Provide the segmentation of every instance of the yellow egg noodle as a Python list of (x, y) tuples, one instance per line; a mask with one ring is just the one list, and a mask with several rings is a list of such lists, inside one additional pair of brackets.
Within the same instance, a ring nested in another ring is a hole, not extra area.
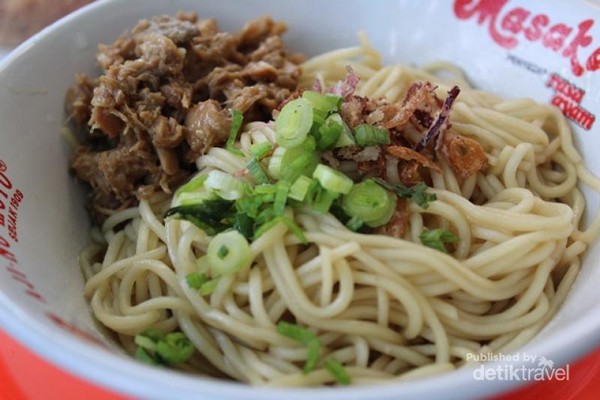
[[(198, 350), (190, 361), (178, 368), (259, 385), (310, 386), (335, 383), (333, 376), (320, 366), (307, 375), (301, 371), (307, 356), (306, 347), (276, 332), (277, 324), (286, 314), (318, 335), (323, 356), (333, 356), (342, 363), (355, 384), (418, 377), (450, 371), (465, 364), (468, 354), (514, 351), (533, 338), (557, 311), (578, 275), (583, 253), (600, 232), (600, 219), (597, 215), (585, 230), (580, 226), (586, 203), (578, 185), (585, 184), (600, 192), (600, 181), (587, 171), (572, 141), (572, 133), (562, 114), (555, 108), (526, 99), (510, 100), (470, 88), (462, 73), (453, 65), (438, 62), (420, 69), (399, 65), (382, 67), (379, 54), (361, 36), (361, 46), (333, 51), (305, 61), (301, 85), (309, 88), (317, 77), (329, 85), (344, 78), (348, 64), (361, 79), (356, 94), (376, 98), (385, 95), (391, 102), (403, 98), (409, 85), (417, 80), (434, 82), (441, 98), (456, 83), (462, 90), (452, 109), (450, 130), (477, 140), (484, 149), (491, 167), (461, 182), (443, 162), (442, 173), (432, 172), (434, 186), (429, 190), (438, 197), (426, 210), (409, 201), (409, 226), (404, 239), (352, 232), (335, 218), (302, 209), (285, 210), (303, 230), (310, 245), (305, 246), (281, 223), (250, 244), (253, 263), (251, 267), (220, 279), (215, 290), (207, 297), (187, 285), (186, 276), (197, 269), (197, 259), (205, 253), (210, 237), (188, 221), (163, 216), (174, 200), (163, 193), (108, 218), (102, 227), (92, 229), (93, 245), (83, 252), (80, 260), (86, 281), (85, 291), (96, 319), (116, 333), (126, 352), (135, 353), (134, 336), (151, 326), (164, 331), (182, 330)], [(222, 148), (214, 148), (196, 161), (199, 171), (221, 170), (233, 174), (245, 167), (251, 144), (276, 141), (272, 124), (248, 123), (239, 141), (245, 160)], [(449, 228), (460, 238), (450, 255), (421, 245), (419, 235), (425, 227)], [(393, 182), (394, 159), (389, 156), (386, 167)]]

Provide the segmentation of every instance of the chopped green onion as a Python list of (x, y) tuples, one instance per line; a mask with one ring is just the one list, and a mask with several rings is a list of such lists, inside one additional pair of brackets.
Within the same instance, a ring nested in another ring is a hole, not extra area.
[(335, 193), (348, 194), (353, 186), (353, 181), (348, 177), (342, 173), (330, 167), (320, 163), (313, 172), (313, 176), (321, 185), (321, 186), (327, 190)]
[(307, 358), (303, 370), (303, 374), (307, 374), (315, 369), (318, 363), (320, 356), (320, 351), (321, 345), (319, 339), (314, 339), (310, 341), (309, 340), (308, 345), (308, 349)]
[(458, 241), (458, 237), (457, 237), (451, 232), (445, 229), (441, 229), (424, 230), (419, 236), (419, 238), (424, 245), (443, 252), (447, 253), (447, 250), (445, 246), (446, 243), (454, 243)]
[(166, 335), (164, 339), (157, 342), (156, 347), (156, 354), (168, 365), (175, 365), (180, 364), (188, 360), (194, 352), (195, 348), (188, 338), (182, 332), (174, 332)]
[(153, 328), (148, 328), (137, 336), (144, 337), (148, 338), (155, 342), (156, 342), (163, 339), (166, 335), (165, 333), (157, 329)]
[[(244, 213), (249, 217), (253, 219), (257, 218), (260, 212), (261, 208), (265, 203), (272, 202), (274, 198), (274, 192), (271, 194), (266, 194), (262, 195), (258, 194), (251, 196), (244, 197), (240, 199), (235, 203), (238, 213)], [(256, 189), (260, 187), (267, 186), (265, 185), (258, 185)], [(271, 186), (275, 187), (275, 185), (267, 185)]]
[(199, 204), (209, 200), (213, 200), (219, 197), (213, 193), (203, 190), (202, 191), (186, 192), (181, 193), (177, 198), (179, 204), (183, 206), (188, 205)]
[(307, 176), (303, 175), (296, 179), (290, 188), (289, 194), (289, 198), (302, 202), (312, 190), (316, 186), (317, 182), (313, 179)]
[(326, 189), (321, 186), (317, 186), (311, 204), (312, 208), (316, 211), (324, 214), (330, 211), (334, 201), (339, 198), (340, 194)]
[(311, 128), (313, 121), (313, 111), (310, 102), (303, 98), (298, 98), (291, 101), (284, 106), (280, 112), (276, 120), (275, 125), (276, 140), (279, 145), (286, 148), (294, 147), (302, 143), (306, 138)]
[(270, 181), (264, 170), (257, 157), (252, 157), (247, 164), (247, 168), (249, 173), (255, 181), (259, 184), (265, 184), (270, 182)]
[(274, 195), (277, 191), (277, 185), (275, 184), (263, 184), (255, 186), (254, 191), (257, 194), (261, 194), (261, 195), (265, 194)]
[(430, 193), (426, 192), (427, 186), (422, 182), (412, 187), (407, 187), (402, 184), (393, 184), (386, 181), (380, 178), (374, 178), (375, 181), (382, 186), (387, 189), (396, 192), (400, 196), (405, 198), (409, 198), (422, 208), (424, 209), (428, 208), (430, 202), (436, 200), (435, 194)]
[(301, 143), (302, 148), (307, 152), (315, 152), (317, 148), (316, 143), (316, 139), (312, 136), (308, 136), (305, 140), (305, 141)]
[(136, 350), (135, 354), (135, 358), (140, 361), (146, 364), (153, 365), (159, 365), (159, 361), (155, 358), (150, 355), (144, 348), (140, 347), (139, 346)]
[(421, 182), (412, 188), (411, 200), (424, 209), (428, 208), (430, 202), (436, 200), (436, 194), (426, 192), (427, 186), (425, 183)]
[(273, 146), (271, 143), (267, 142), (260, 142), (262, 143), (257, 143), (253, 144), (250, 148), (250, 154), (254, 157), (260, 160), (268, 155), (272, 150)]
[(340, 118), (341, 124), (343, 129), (342, 130), (337, 142), (336, 143), (334, 147), (338, 148), (341, 147), (351, 146), (356, 145), (356, 141), (355, 140), (353, 134), (351, 130), (345, 122)]
[(188, 338), (181, 332), (164, 333), (155, 329), (149, 329), (135, 336), (134, 341), (138, 348), (135, 354), (137, 359), (150, 364), (157, 365), (177, 365), (185, 362), (191, 357), (195, 350), (194, 346)]
[(214, 235), (217, 233), (229, 228), (232, 225), (227, 221), (233, 218), (234, 205), (233, 201), (218, 198), (207, 200), (201, 203), (185, 205), (174, 207), (168, 210), (165, 217), (172, 216), (189, 221), (204, 231), (209, 235)]
[(354, 131), (354, 135), (356, 142), (359, 146), (365, 147), (374, 145), (389, 144), (391, 143), (389, 133), (387, 129), (382, 128), (378, 128), (368, 124), (361, 124), (356, 127)]
[(230, 251), (230, 249), (224, 245), (222, 245), (217, 252), (217, 256), (222, 260), (226, 258)]
[(318, 336), (313, 332), (307, 329), (295, 324), (284, 321), (280, 321), (277, 326), (277, 332), (282, 335), (299, 342), (307, 346), (311, 341), (318, 340)]
[(302, 93), (303, 98), (309, 101), (310, 105), (315, 109), (320, 110), (326, 113), (337, 112), (342, 103), (343, 99), (342, 97), (331, 94), (324, 94), (309, 90), (307, 90)]
[(235, 216), (233, 227), (235, 229), (243, 235), (247, 239), (251, 239), (253, 235), (254, 231), (254, 219), (250, 217), (247, 213), (243, 212), (238, 212)]
[(310, 133), (314, 133), (325, 121), (327, 117), (327, 112), (317, 109), (313, 109), (313, 124), (312, 124)]
[(321, 345), (317, 335), (311, 331), (307, 329), (294, 324), (283, 321), (280, 321), (277, 326), (277, 332), (308, 347), (307, 359), (303, 371), (305, 374), (311, 372), (317, 365), (320, 355), (320, 349)]
[(205, 273), (196, 272), (192, 273), (191, 273), (186, 276), (186, 281), (188, 285), (191, 289), (201, 289), (202, 285), (203, 285), (209, 280)]
[(357, 217), (353, 217), (345, 224), (347, 228), (355, 232), (357, 232), (364, 224), (364, 222), (358, 218)]
[(241, 233), (235, 230), (232, 230), (220, 233), (213, 238), (210, 242), (207, 249), (207, 261), (212, 271), (219, 275), (225, 275), (232, 274), (242, 269), (249, 267), (252, 261), (251, 251), (247, 240)]
[(326, 360), (323, 365), (325, 369), (329, 371), (329, 372), (340, 384), (347, 385), (351, 384), (351, 379), (343, 365), (335, 358), (331, 357)]
[(237, 136), (243, 122), (243, 113), (233, 108), (231, 112), (232, 114), (232, 119), (231, 126), (227, 142), (226, 143), (225, 148), (232, 153), (238, 155), (242, 156), (244, 154), (239, 150), (234, 145), (237, 139)]
[(350, 191), (342, 200), (342, 210), (349, 216), (357, 219), (365, 223), (371, 227), (375, 227), (386, 224), (391, 218), (396, 206), (396, 196), (394, 195), (371, 179), (369, 179), (354, 185)]
[(310, 146), (311, 140), (307, 140), (303, 145), (287, 149), (283, 155), (280, 174), (280, 179), (294, 182), (298, 177), (303, 175), (310, 176), (312, 175), (320, 161), (317, 152), (307, 150), (307, 146)]
[(290, 191), (290, 183), (286, 181), (279, 181), (276, 186), (277, 186), (277, 191), (275, 195), (274, 203), (273, 207), (275, 214), (280, 215), (284, 213), (289, 191)]
[(341, 116), (337, 113), (333, 114), (327, 118), (315, 133), (317, 148), (320, 150), (328, 149), (334, 147), (338, 141), (341, 136), (344, 129), (342, 122)]
[(134, 342), (138, 347), (143, 348), (150, 351), (155, 351), (156, 349), (156, 344), (159, 339), (162, 339), (163, 336), (159, 337), (161, 338), (149, 337), (146, 333), (144, 334), (135, 335)]
[[(274, 209), (273, 204), (265, 204), (263, 208), (261, 210), (256, 218), (256, 224), (261, 225), (270, 221), (280, 216), (280, 214), (277, 214)], [(274, 197), (272, 200), (274, 201)]]
[(281, 217), (276, 217), (266, 222), (265, 222), (256, 229), (254, 233), (253, 240), (257, 240), (259, 238), (265, 233), (277, 225), (282, 222)]
[(197, 175), (190, 180), (190, 181), (183, 185), (178, 188), (175, 193), (176, 196), (179, 195), (183, 193), (192, 192), (197, 190), (203, 186), (207, 176), (206, 174), (200, 174), (202, 175)]
[(329, 114), (338, 111), (343, 99), (339, 96), (331, 94), (323, 94), (313, 91), (304, 91), (302, 95), (303, 98), (309, 101), (313, 109), (313, 126), (319, 127), (324, 123)]
[(202, 295), (205, 296), (212, 294), (216, 288), (219, 282), (219, 278), (215, 278), (206, 282), (201, 286), (200, 290)]
[(253, 240), (256, 240), (266, 232), (274, 227), (280, 223), (284, 223), (290, 230), (298, 239), (302, 244), (307, 244), (308, 242), (303, 232), (299, 226), (290, 218), (283, 216), (277, 216), (262, 224), (259, 228), (255, 230)]
[(209, 172), (204, 185), (208, 189), (212, 190), (220, 197), (226, 200), (236, 200), (242, 197), (245, 189), (244, 182), (225, 172), (218, 170), (213, 170)]
[(267, 171), (269, 176), (270, 176), (274, 179), (280, 179), (280, 174), (282, 165), (283, 157), (286, 151), (286, 149), (282, 147), (277, 147), (270, 158)]

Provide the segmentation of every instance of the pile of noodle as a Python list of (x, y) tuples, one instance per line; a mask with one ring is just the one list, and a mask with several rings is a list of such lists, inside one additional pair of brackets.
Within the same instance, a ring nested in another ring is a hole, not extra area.
[[(196, 260), (204, 254), (210, 238), (190, 222), (173, 218), (162, 219), (173, 199), (163, 194), (109, 217), (101, 228), (93, 229), (94, 244), (83, 252), (80, 260), (86, 279), (85, 291), (96, 319), (116, 333), (126, 351), (135, 352), (134, 336), (152, 326), (165, 331), (182, 330), (198, 350), (180, 369), (259, 385), (310, 386), (336, 382), (321, 366), (308, 375), (301, 372), (307, 356), (306, 347), (276, 332), (277, 322), (286, 319), (316, 332), (322, 345), (322, 357), (333, 356), (342, 363), (355, 384), (436, 374), (462, 366), (470, 354), (514, 351), (534, 337), (559, 309), (578, 274), (586, 248), (600, 233), (600, 219), (596, 216), (585, 231), (581, 222), (586, 203), (579, 186), (586, 184), (600, 192), (600, 182), (588, 172), (572, 142), (572, 132), (559, 110), (527, 99), (510, 100), (472, 89), (455, 66), (440, 63), (417, 69), (401, 65), (381, 67), (379, 55), (363, 40), (362, 46), (334, 51), (309, 59), (303, 66), (303, 87), (310, 87), (317, 77), (329, 85), (345, 77), (347, 64), (361, 77), (357, 95), (401, 100), (413, 81), (430, 81), (436, 85), (441, 98), (456, 83), (462, 90), (452, 109), (450, 130), (480, 142), (491, 166), (463, 181), (441, 162), (442, 173), (432, 172), (432, 191), (437, 197), (426, 210), (409, 201), (409, 225), (403, 239), (351, 232), (332, 216), (296, 209), (287, 211), (303, 229), (310, 245), (305, 246), (281, 223), (250, 244), (254, 262), (250, 268), (220, 279), (217, 289), (207, 297), (187, 285), (186, 275), (197, 270)], [(198, 170), (218, 169), (232, 174), (244, 168), (245, 160), (223, 149), (214, 148), (197, 160)], [(450, 255), (421, 245), (418, 237), (424, 228), (447, 228), (460, 238)], [(246, 126), (239, 143), (245, 154), (253, 143), (275, 140), (272, 125), (254, 122)], [(388, 157), (386, 168), (393, 182), (394, 159)]]

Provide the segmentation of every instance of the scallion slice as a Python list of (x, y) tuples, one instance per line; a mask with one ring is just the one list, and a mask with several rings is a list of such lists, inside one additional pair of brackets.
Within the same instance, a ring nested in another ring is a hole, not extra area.
[(243, 156), (243, 153), (237, 148), (234, 145), (237, 139), (237, 136), (243, 122), (243, 113), (233, 108), (231, 112), (232, 114), (232, 119), (231, 126), (229, 134), (228, 139), (225, 146), (226, 149), (234, 154), (238, 155)]
[(314, 370), (319, 362), (321, 345), (319, 339), (315, 339), (308, 342), (307, 347), (308, 347), (307, 358), (303, 370), (303, 374), (307, 374)]
[(307, 359), (303, 371), (305, 374), (311, 372), (315, 368), (318, 363), (320, 355), (320, 349), (321, 345), (317, 335), (311, 331), (307, 329), (294, 324), (283, 321), (280, 321), (277, 326), (277, 332), (308, 347)]
[(177, 365), (185, 362), (191, 357), (195, 350), (194, 346), (188, 338), (181, 332), (164, 333), (155, 329), (147, 329), (147, 330), (135, 336), (134, 341), (138, 347), (136, 351), (136, 358), (149, 364), (156, 365)]
[(212, 294), (216, 288), (219, 282), (220, 278), (216, 278), (209, 280), (202, 285), (200, 289), (202, 295), (205, 296)]
[(342, 97), (332, 94), (324, 94), (320, 93), (311, 90), (307, 90), (303, 92), (302, 97), (310, 102), (310, 105), (315, 109), (320, 110), (326, 113), (337, 112), (343, 101)]
[(340, 193), (334, 192), (326, 189), (321, 186), (317, 186), (312, 199), (311, 207), (316, 211), (324, 214), (330, 211), (334, 201), (340, 197)]
[(201, 188), (206, 180), (207, 176), (206, 174), (200, 174), (202, 175), (197, 175), (190, 180), (190, 181), (183, 185), (178, 188), (175, 193), (176, 196), (183, 193), (192, 192), (196, 191)]
[(356, 142), (359, 146), (366, 147), (375, 145), (390, 144), (391, 142), (388, 130), (383, 128), (378, 128), (368, 124), (361, 124), (356, 127), (354, 131), (354, 135)]
[(170, 216), (190, 221), (209, 235), (214, 235), (230, 227), (229, 219), (233, 216), (234, 201), (227, 200), (217, 197), (218, 198), (205, 200), (200, 203), (179, 206), (169, 209), (165, 215), (165, 219)]
[(338, 141), (341, 136), (344, 129), (342, 120), (339, 114), (335, 113), (328, 117), (327, 118), (315, 133), (317, 149), (322, 150), (328, 149), (334, 147)]
[(316, 185), (317, 183), (315, 180), (307, 176), (304, 175), (297, 178), (291, 186), (288, 197), (292, 199), (301, 202), (305, 200), (307, 196)]
[(211, 200), (218, 197), (213, 193), (202, 190), (203, 191), (187, 192), (187, 191), (180, 194), (177, 198), (179, 204), (183, 206), (203, 203), (204, 201)]
[(277, 332), (289, 338), (299, 342), (305, 345), (314, 340), (318, 340), (318, 336), (313, 332), (307, 329), (296, 324), (291, 323), (284, 321), (280, 321), (277, 326)]
[(422, 182), (412, 187), (408, 187), (400, 183), (398, 184), (392, 184), (380, 178), (374, 178), (375, 181), (386, 189), (393, 191), (398, 195), (402, 197), (409, 198), (422, 208), (426, 209), (429, 205), (429, 203), (436, 200), (436, 194), (426, 192), (428, 186)]
[(355, 232), (357, 232), (364, 224), (364, 222), (358, 218), (357, 217), (353, 217), (345, 224), (347, 228)]
[(267, 142), (260, 142), (262, 143), (257, 143), (253, 144), (250, 148), (250, 154), (254, 157), (255, 157), (259, 160), (260, 160), (268, 155), (272, 150), (273, 146), (271, 143)]
[(296, 223), (294, 220), (285, 216), (276, 216), (271, 219), (265, 222), (256, 229), (254, 233), (253, 240), (256, 240), (266, 232), (274, 227), (280, 223), (284, 223), (292, 233), (296, 236), (300, 243), (307, 244), (308, 242), (302, 230)]
[(301, 144), (306, 138), (311, 128), (313, 121), (313, 111), (310, 102), (302, 97), (291, 101), (284, 106), (280, 112), (276, 120), (275, 125), (276, 140), (279, 145), (286, 148), (290, 148)]
[(205, 187), (210, 190), (213, 190), (220, 198), (227, 200), (236, 200), (243, 196), (244, 190), (244, 183), (240, 180), (229, 174), (219, 170), (213, 170), (208, 173), (205, 183)]
[(324, 368), (341, 384), (345, 385), (349, 385), (351, 383), (351, 379), (343, 365), (335, 358), (331, 357), (326, 360), (323, 364)]
[(308, 241), (304, 234), (302, 230), (294, 220), (288, 217), (284, 216), (278, 218), (282, 219), (281, 220), (303, 245), (308, 243)]
[(280, 179), (293, 182), (300, 176), (311, 176), (319, 163), (319, 157), (317, 152), (308, 150), (306, 148), (311, 146), (311, 140), (307, 139), (302, 145), (287, 149), (282, 156), (282, 161), (280, 173)]
[(267, 171), (269, 176), (274, 179), (280, 179), (282, 164), (283, 160), (283, 156), (287, 150), (283, 147), (277, 147), (269, 160)]
[(348, 194), (353, 186), (353, 181), (348, 177), (342, 173), (330, 167), (320, 163), (313, 172), (313, 176), (321, 185), (325, 189), (335, 193)]
[[(356, 145), (356, 141), (353, 135), (352, 131), (344, 121), (340, 118), (341, 124), (343, 128), (339, 137), (334, 147), (336, 148)], [(336, 115), (338, 114), (333, 114)]]
[(191, 273), (186, 276), (186, 281), (188, 285), (191, 289), (201, 289), (202, 285), (204, 285), (209, 279), (206, 275), (206, 274), (199, 272), (193, 272), (195, 273)]
[(391, 218), (396, 206), (396, 196), (371, 179), (369, 179), (354, 185), (350, 191), (342, 200), (342, 208), (345, 213), (352, 218), (356, 218), (371, 227), (375, 227), (386, 224)]
[(232, 274), (242, 269), (249, 267), (252, 261), (250, 247), (247, 240), (242, 234), (235, 230), (230, 230), (216, 235), (209, 243), (206, 256), (209, 265), (212, 271), (218, 275), (225, 275)]
[(168, 365), (175, 365), (180, 364), (188, 360), (194, 352), (195, 348), (189, 339), (181, 332), (173, 332), (166, 335), (164, 339), (157, 341), (155, 353)]
[(458, 242), (458, 237), (451, 232), (445, 229), (437, 228), (439, 229), (425, 230), (419, 235), (419, 238), (424, 245), (443, 252), (446, 253), (448, 252), (445, 246), (445, 244)]
[(270, 182), (270, 181), (261, 164), (257, 157), (252, 157), (246, 166), (250, 175), (258, 184), (266, 184)]
[(277, 190), (275, 196), (273, 207), (275, 214), (279, 215), (283, 215), (287, 201), (289, 190), (290, 192), (290, 183), (287, 181), (279, 181), (276, 186), (277, 186)]

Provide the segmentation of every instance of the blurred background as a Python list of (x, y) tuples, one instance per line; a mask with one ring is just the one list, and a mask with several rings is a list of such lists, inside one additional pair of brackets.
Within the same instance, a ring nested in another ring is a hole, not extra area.
[(94, 0), (0, 0), (0, 59), (4, 56), (13, 48), (52, 22), (82, 6), (89, 3)]

